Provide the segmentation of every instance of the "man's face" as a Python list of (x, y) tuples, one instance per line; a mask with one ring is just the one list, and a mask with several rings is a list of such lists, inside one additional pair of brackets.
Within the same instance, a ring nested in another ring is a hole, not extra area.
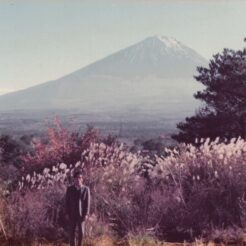
[(74, 181), (75, 185), (81, 187), (83, 184), (83, 179), (82, 175), (77, 175), (74, 179)]

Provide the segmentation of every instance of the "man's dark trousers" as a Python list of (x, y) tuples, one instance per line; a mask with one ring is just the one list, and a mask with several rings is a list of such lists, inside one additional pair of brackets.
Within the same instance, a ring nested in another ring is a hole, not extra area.
[(85, 231), (85, 222), (80, 220), (76, 220), (78, 221), (70, 221), (70, 246), (75, 246), (75, 236), (76, 226), (78, 229), (78, 241), (77, 245), (80, 246), (82, 246), (82, 243)]

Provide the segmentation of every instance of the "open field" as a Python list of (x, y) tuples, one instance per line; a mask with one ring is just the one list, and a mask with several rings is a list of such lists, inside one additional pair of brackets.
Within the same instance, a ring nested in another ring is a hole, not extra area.
[(8, 135), (13, 137), (16, 139), (31, 139), (34, 137), (41, 137), (46, 136), (48, 128), (53, 127), (55, 118), (58, 117), (62, 124), (62, 126), (71, 131), (83, 133), (91, 126), (100, 131), (100, 135), (105, 136), (109, 135), (116, 136), (118, 140), (126, 144), (131, 147), (138, 143), (156, 139), (164, 143), (168, 146), (173, 145), (176, 143), (171, 137), (172, 134), (177, 133), (176, 124), (183, 119), (174, 117), (176, 115), (168, 115), (164, 116), (158, 115), (154, 117), (144, 114), (132, 115), (128, 113), (124, 114), (113, 114), (93, 113), (69, 112), (63, 110), (53, 111), (33, 111), (0, 111), (0, 135)]
[(0, 111), (0, 134), (23, 135), (29, 135), (33, 134), (38, 135), (46, 131), (49, 126), (52, 125), (53, 121), (56, 116), (60, 118), (64, 127), (67, 127), (71, 130), (82, 131), (86, 130), (88, 124), (94, 126), (99, 129), (102, 133), (106, 134), (111, 133), (121, 137), (141, 137), (143, 136), (151, 138), (156, 137), (162, 134), (169, 134), (174, 132), (176, 128), (176, 124), (184, 118), (177, 118), (173, 115), (169, 115), (163, 116), (157, 114), (154, 118), (153, 115), (124, 113), (93, 113), (89, 114), (80, 112), (54, 111), (43, 111)]

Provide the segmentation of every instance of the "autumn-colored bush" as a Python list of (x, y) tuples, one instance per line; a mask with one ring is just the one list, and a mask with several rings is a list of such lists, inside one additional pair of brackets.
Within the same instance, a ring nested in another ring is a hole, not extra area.
[(82, 151), (88, 148), (91, 143), (98, 141), (99, 137), (99, 132), (94, 128), (89, 126), (86, 133), (72, 132), (67, 129), (63, 127), (58, 118), (54, 119), (54, 126), (48, 129), (48, 137), (43, 139), (44, 138), (34, 138), (31, 143), (31, 151), (26, 153), (21, 156), (22, 162), (24, 167), (27, 172), (34, 171), (41, 171), (45, 167), (50, 167), (57, 164), (63, 162), (69, 164), (73, 164), (80, 160), (80, 158)]

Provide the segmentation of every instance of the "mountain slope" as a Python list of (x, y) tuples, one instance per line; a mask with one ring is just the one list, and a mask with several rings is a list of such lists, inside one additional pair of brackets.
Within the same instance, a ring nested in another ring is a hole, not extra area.
[(89, 111), (106, 110), (125, 110), (129, 108), (134, 108), (137, 110), (143, 110), (149, 108), (149, 110), (173, 110), (177, 109), (190, 111), (194, 109), (194, 100), (192, 94), (200, 88), (193, 78), (197, 65), (206, 65), (206, 60), (193, 50), (189, 48), (172, 38), (154, 36), (111, 55), (88, 66), (59, 79), (20, 91), (0, 96), (0, 109), (4, 110), (11, 109), (32, 109), (69, 108), (78, 108)]

